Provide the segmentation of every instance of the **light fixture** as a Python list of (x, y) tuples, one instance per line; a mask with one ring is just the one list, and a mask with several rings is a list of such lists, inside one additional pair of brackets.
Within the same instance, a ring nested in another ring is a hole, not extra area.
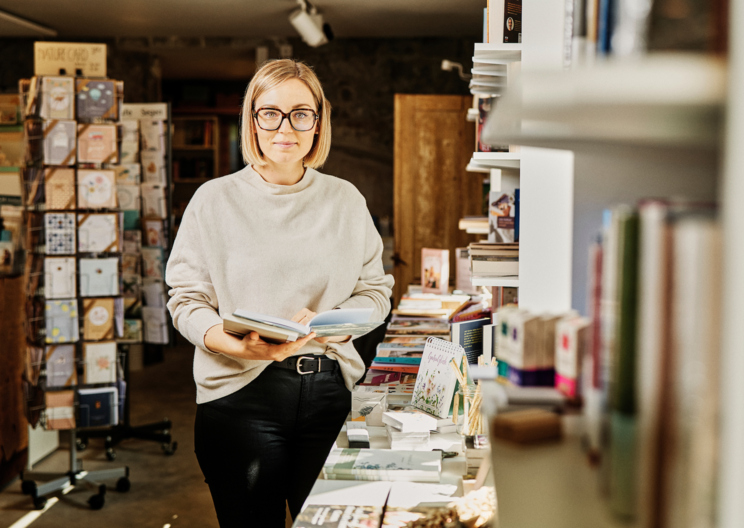
[(292, 12), (289, 16), (289, 21), (294, 27), (300, 35), (305, 43), (312, 47), (317, 47), (322, 45), (333, 39), (333, 34), (328, 23), (324, 23), (322, 15), (317, 12), (317, 8), (311, 4), (306, 0), (297, 0), (300, 7)]
[(457, 71), (459, 76), (461, 80), (466, 81), (470, 80), (471, 75), (465, 74), (463, 69), (463, 65), (459, 63), (451, 61), (444, 59), (441, 64), (441, 69), (444, 71)]

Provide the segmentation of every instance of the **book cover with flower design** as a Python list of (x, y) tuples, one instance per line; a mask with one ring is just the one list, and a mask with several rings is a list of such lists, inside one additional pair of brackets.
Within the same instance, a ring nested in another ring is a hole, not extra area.
[(431, 337), (427, 340), (422, 357), (412, 399), (412, 405), (417, 408), (441, 418), (446, 418), (449, 414), (457, 382), (457, 378), (450, 364), (453, 358), (458, 366), (460, 365), (465, 351), (462, 346), (440, 339)]

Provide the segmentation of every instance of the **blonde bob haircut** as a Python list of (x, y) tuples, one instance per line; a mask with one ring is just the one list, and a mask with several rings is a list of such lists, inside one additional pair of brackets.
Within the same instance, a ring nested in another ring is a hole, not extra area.
[(329, 153), (331, 142), (331, 125), (330, 121), (331, 105), (326, 99), (321, 85), (316, 75), (310, 67), (304, 63), (290, 59), (270, 60), (261, 66), (248, 85), (244, 99), (241, 117), (241, 148), (244, 161), (248, 164), (263, 166), (267, 164), (258, 144), (256, 123), (253, 117), (255, 100), (262, 94), (291, 79), (299, 79), (309, 88), (315, 100), (319, 116), (317, 133), (314, 138), (313, 146), (303, 161), (304, 166), (316, 169), (322, 167), (326, 160)]

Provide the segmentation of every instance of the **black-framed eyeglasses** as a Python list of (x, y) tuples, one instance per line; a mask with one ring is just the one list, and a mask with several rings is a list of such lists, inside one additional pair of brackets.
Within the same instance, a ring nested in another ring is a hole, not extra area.
[(317, 113), (309, 109), (295, 109), (286, 114), (280, 110), (272, 108), (263, 108), (253, 113), (253, 115), (261, 129), (268, 131), (274, 131), (280, 128), (285, 118), (288, 118), (290, 124), (295, 131), (308, 131), (313, 129), (319, 117)]

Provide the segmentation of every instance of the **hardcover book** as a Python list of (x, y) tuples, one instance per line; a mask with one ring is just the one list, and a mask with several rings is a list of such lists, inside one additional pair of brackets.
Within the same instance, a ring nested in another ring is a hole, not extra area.
[(489, 233), (488, 238), (489, 242), (506, 243), (513, 243), (515, 240), (515, 201), (513, 193), (504, 193), (496, 191), (490, 193), (489, 204)]
[(465, 351), (460, 345), (439, 339), (431, 338), (427, 341), (424, 351), (412, 398), (412, 405), (435, 416), (445, 418), (449, 415), (457, 382), (457, 377), (451, 365), (453, 359), (459, 368)]
[(313, 332), (319, 337), (357, 335), (363, 335), (383, 324), (383, 322), (369, 322), (372, 312), (372, 308), (349, 308), (332, 310), (318, 314), (306, 326), (287, 319), (250, 312), (243, 310), (236, 310), (233, 315), (223, 317), (223, 325), (225, 332), (240, 336), (255, 331), (266, 341), (275, 343), (292, 342)]
[(343, 480), (375, 480), (396, 481), (439, 482), (441, 471), (441, 454), (437, 451), (396, 451), (381, 449), (333, 449), (329, 455), (323, 467), (323, 473), (326, 479)]
[(444, 294), (448, 293), (449, 287), (449, 250), (422, 248), (421, 260), (422, 264), (422, 289), (424, 293), (435, 293)]
[(475, 366), (478, 362), (478, 357), (482, 355), (483, 351), (483, 328), (491, 323), (490, 318), (482, 318), (476, 320), (453, 323), (451, 326), (451, 342), (461, 346), (466, 354), (468, 363)]

